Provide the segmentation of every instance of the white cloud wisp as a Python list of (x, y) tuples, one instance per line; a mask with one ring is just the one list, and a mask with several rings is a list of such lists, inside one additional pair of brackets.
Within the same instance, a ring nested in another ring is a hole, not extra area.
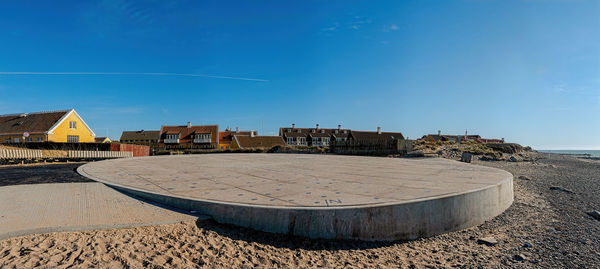
[(0, 71), (0, 75), (73, 75), (90, 76), (101, 75), (132, 76), (175, 76), (196, 77), (211, 78), (222, 79), (237, 80), (250, 81), (265, 82), (269, 82), (269, 80), (256, 78), (236, 77), (216, 75), (197, 74), (185, 73), (172, 73), (150, 72), (4, 72)]

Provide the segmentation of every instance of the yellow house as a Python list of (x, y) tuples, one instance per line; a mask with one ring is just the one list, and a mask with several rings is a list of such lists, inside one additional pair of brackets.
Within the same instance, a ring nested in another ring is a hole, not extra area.
[(75, 110), (69, 110), (41, 112), (4, 115), (0, 115), (0, 143), (46, 142), (92, 143), (95, 142), (95, 134)]

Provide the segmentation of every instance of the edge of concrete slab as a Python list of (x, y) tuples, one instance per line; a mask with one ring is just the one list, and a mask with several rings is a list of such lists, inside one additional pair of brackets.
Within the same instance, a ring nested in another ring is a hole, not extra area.
[(506, 178), (498, 183), (481, 188), (462, 192), (430, 197), (395, 203), (373, 204), (361, 206), (327, 207), (288, 207), (244, 204), (206, 200), (162, 194), (105, 181), (83, 172), (84, 164), (76, 170), (82, 175), (116, 189), (138, 197), (181, 209), (211, 216), (215, 221), (268, 232), (313, 238), (336, 239), (346, 239), (372, 241), (411, 240), (459, 230), (481, 224), (499, 215), (511, 206), (514, 200), (513, 187), (513, 175), (506, 171), (497, 169), (506, 174)]
[[(5, 233), (0, 233), (0, 240), (3, 240), (15, 237), (25, 236), (33, 234), (41, 234), (63, 232), (78, 232), (85, 231), (106, 230), (127, 228), (142, 227), (171, 224), (182, 222), (183, 221), (172, 222), (174, 221), (164, 221), (160, 222), (140, 223), (113, 224), (109, 225), (96, 225), (74, 226), (46, 227), (31, 229), (27, 229)], [(205, 216), (200, 216), (194, 221), (201, 220), (208, 220), (212, 218)]]
[[(88, 223), (74, 222), (76, 223), (63, 222), (59, 223), (53, 222), (45, 222), (45, 218), (27, 218), (35, 214), (27, 213), (23, 215), (15, 216), (13, 212), (2, 212), (1, 217), (6, 218), (11, 218), (16, 217), (25, 218), (28, 222), (34, 224), (27, 227), (21, 225), (11, 226), (17, 228), (4, 227), (5, 222), (0, 221), (0, 240), (29, 235), (50, 233), (117, 229), (172, 224), (183, 222), (211, 220), (210, 216), (192, 213), (173, 207), (161, 204), (154, 201), (141, 199), (126, 192), (121, 192), (102, 183), (96, 182), (76, 182), (74, 183), (56, 183), (24, 184), (5, 186), (1, 186), (0, 190), (4, 191), (10, 189), (19, 193), (26, 191), (20, 196), (27, 197), (27, 194), (31, 194), (31, 188), (44, 188), (48, 186), (64, 188), (70, 188), (66, 186), (92, 186), (90, 188), (95, 189), (92, 185), (97, 185), (110, 190), (120, 195), (125, 196), (132, 201), (154, 207), (159, 207), (165, 210), (188, 216), (187, 218), (159, 219), (151, 219), (147, 221), (141, 221), (137, 218), (133, 218), (129, 221), (118, 221), (118, 223), (105, 223), (95, 224), (94, 222)], [(16, 201), (17, 211), (29, 211), (34, 212), (41, 209), (35, 203), (31, 204), (23, 203), (23, 201)], [(71, 218), (84, 219), (88, 219), (85, 215), (88, 209), (77, 212), (72, 212), (65, 215), (51, 215), (58, 218)], [(82, 192), (81, 197), (98, 197), (98, 193), (92, 193)], [(82, 202), (75, 200), (67, 202), (75, 204)], [(109, 201), (106, 196), (100, 200)], [(61, 211), (66, 210), (61, 207), (56, 207)], [(47, 196), (41, 196), (42, 200)], [(31, 199), (25, 198), (23, 199), (28, 201)], [(95, 202), (92, 198), (91, 202)], [(7, 205), (11, 205), (9, 201)]]

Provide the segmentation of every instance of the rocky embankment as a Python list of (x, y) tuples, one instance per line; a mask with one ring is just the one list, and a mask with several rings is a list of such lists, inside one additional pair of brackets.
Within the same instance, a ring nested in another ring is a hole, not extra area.
[(420, 156), (441, 157), (449, 159), (460, 160), (463, 152), (471, 153), (474, 158), (484, 161), (502, 161), (519, 162), (523, 161), (530, 162), (534, 162), (539, 158), (539, 154), (530, 147), (524, 147), (518, 144), (512, 143), (479, 143), (471, 141), (458, 143), (448, 142), (415, 141), (413, 145), (414, 150), (408, 154), (414, 156)]

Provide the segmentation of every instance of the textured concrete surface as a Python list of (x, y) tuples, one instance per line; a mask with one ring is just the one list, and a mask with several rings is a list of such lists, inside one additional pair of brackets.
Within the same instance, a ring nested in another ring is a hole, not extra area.
[(333, 238), (377, 240), (411, 239), (464, 228), (481, 223), (503, 212), (513, 202), (512, 175), (506, 171), (441, 159), (409, 159), (322, 155), (286, 154), (212, 154), (200, 155), (166, 156), (102, 161), (81, 166), (78, 171), (83, 175), (142, 197), (188, 210), (195, 210), (211, 216), (219, 222), (235, 224), (260, 230), (319, 238)]
[(0, 187), (0, 239), (28, 234), (52, 232), (118, 228), (174, 223), (182, 221), (193, 221), (199, 217), (178, 212), (141, 201), (119, 192), (101, 183), (58, 183), (53, 184), (16, 185)]

